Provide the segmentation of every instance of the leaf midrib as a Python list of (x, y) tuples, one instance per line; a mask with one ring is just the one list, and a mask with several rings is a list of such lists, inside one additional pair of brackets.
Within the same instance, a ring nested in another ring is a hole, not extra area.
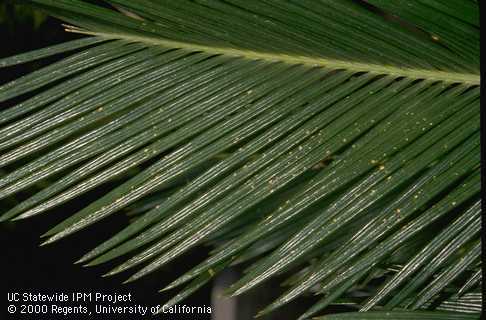
[(467, 73), (460, 73), (436, 70), (405, 68), (395, 66), (374, 64), (323, 58), (272, 53), (259, 52), (250, 50), (208, 46), (191, 43), (187, 43), (164, 39), (160, 39), (126, 34), (106, 33), (94, 32), (67, 27), (66, 31), (108, 38), (109, 39), (119, 39), (138, 42), (170, 48), (176, 48), (194, 51), (200, 51), (212, 54), (219, 54), (256, 60), (262, 60), (272, 62), (281, 62), (291, 64), (298, 64), (316, 67), (324, 67), (330, 69), (343, 69), (358, 72), (364, 72), (373, 73), (379, 75), (387, 75), (434, 81), (442, 81), (452, 83), (461, 83), (469, 85), (480, 85), (480, 78), (479, 74)]

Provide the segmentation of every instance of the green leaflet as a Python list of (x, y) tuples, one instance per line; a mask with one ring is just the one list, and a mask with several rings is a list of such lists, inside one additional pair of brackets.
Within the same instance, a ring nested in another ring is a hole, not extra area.
[(371, 319), (376, 320), (384, 320), (388, 319), (405, 320), (411, 319), (424, 320), (460, 320), (479, 319), (479, 315), (474, 315), (450, 312), (441, 312), (419, 311), (412, 312), (398, 311), (392, 312), (378, 312), (356, 313), (347, 313), (332, 315), (321, 317), (315, 318), (321, 320), (338, 320), (342, 319), (365, 320)]
[[(457, 297), (457, 295), (454, 295), (444, 301), (443, 300), (437, 308), (438, 310), (454, 312), (471, 313), (480, 313), (482, 310), (482, 294), (479, 292), (470, 292), (461, 297)], [(422, 308), (430, 308), (430, 303), (426, 303)]]
[(11, 57), (5, 58), (0, 60), (0, 68), (12, 66), (29, 62), (47, 57), (61, 53), (63, 53), (81, 48), (102, 42), (107, 40), (103, 38), (90, 37), (92, 38), (83, 38), (78, 40), (74, 40), (46, 48), (40, 49), (26, 53), (21, 54)]

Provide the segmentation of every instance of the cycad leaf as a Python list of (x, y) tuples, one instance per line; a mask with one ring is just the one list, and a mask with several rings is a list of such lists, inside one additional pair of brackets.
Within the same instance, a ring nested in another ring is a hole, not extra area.
[[(4, 211), (0, 219), (21, 219), (44, 213), (111, 181), (116, 187), (48, 231), (46, 243), (56, 241), (124, 209), (136, 216), (124, 229), (83, 256), (79, 262), (95, 265), (125, 255), (127, 260), (108, 274), (113, 274), (144, 264), (129, 280), (147, 275), (198, 245), (208, 244), (216, 246), (208, 258), (166, 287), (170, 289), (192, 280), (169, 304), (176, 303), (199, 288), (227, 265), (251, 262), (243, 277), (228, 290), (233, 294), (242, 293), (279, 274), (294, 273), (285, 283), (291, 288), (261, 313), (266, 313), (310, 291), (324, 296), (303, 317), (311, 316), (338, 300), (348, 298), (361, 280), (367, 296), (352, 303), (363, 311), (373, 308), (396, 309), (324, 317), (331, 319), (470, 319), (459, 301), (478, 285), (480, 189), (479, 160), (479, 41), (477, 5), (472, 1), (290, 0), (285, 1), (201, 0), (188, 1), (107, 0), (119, 12), (81, 0), (29, 0), (31, 4), (68, 22), (67, 30), (93, 36), (1, 60), (0, 67), (7, 67), (63, 53), (71, 56), (0, 87), (0, 102), (22, 97), (36, 90), (41, 92), (0, 112), (0, 167), (8, 169), (0, 179), (0, 200), (27, 191), (31, 196)], [(458, 311), (462, 313), (403, 310), (409, 308)]]

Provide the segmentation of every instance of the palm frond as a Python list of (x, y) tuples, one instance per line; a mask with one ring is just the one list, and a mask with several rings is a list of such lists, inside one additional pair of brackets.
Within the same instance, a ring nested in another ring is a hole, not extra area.
[[(191, 1), (107, 0), (117, 11), (79, 0), (29, 0), (32, 5), (66, 21), (68, 31), (91, 35), (82, 39), (0, 60), (3, 68), (63, 53), (70, 56), (0, 87), (0, 103), (22, 97), (20, 103), (0, 111), (0, 165), (7, 173), (0, 177), (0, 200), (27, 191), (31, 195), (3, 213), (0, 220), (21, 219), (45, 213), (107, 182), (121, 178), (116, 187), (48, 231), (45, 244), (62, 239), (126, 208), (135, 216), (128, 226), (80, 258), (79, 262), (94, 266), (124, 255), (128, 259), (108, 274), (112, 275), (141, 264), (145, 265), (127, 280), (132, 281), (153, 272), (198, 245), (210, 244), (215, 248), (209, 257), (166, 287), (170, 289), (189, 283), (168, 305), (187, 297), (229, 264), (249, 264), (243, 277), (229, 288), (228, 294), (240, 294), (277, 275), (288, 275), (289, 290), (259, 314), (265, 314), (311, 291), (323, 297), (302, 318), (312, 316), (340, 299), (352, 298), (354, 307), (366, 312), (327, 316), (322, 319), (472, 319), (478, 310), (452, 306), (479, 289), (480, 174), (479, 113), (479, 19), (475, 2), (403, 1), (296, 1), (195, 0)], [(360, 286), (367, 294), (358, 300), (352, 294)]]

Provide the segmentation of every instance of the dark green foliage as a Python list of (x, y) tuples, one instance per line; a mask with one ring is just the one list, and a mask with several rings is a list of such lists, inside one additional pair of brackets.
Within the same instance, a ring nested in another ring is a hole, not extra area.
[(212, 255), (167, 287), (187, 286), (168, 304), (178, 303), (230, 264), (250, 263), (244, 276), (227, 290), (231, 294), (240, 294), (277, 275), (287, 275), (288, 290), (260, 314), (271, 311), (310, 291), (323, 297), (302, 318), (314, 316), (330, 305), (343, 303), (361, 311), (377, 311), (329, 316), (322, 319), (475, 319), (479, 311), (480, 249), (479, 43), (478, 16), (474, 1), (377, 1), (311, 0), (279, 1), (199, 0), (189, 1), (115, 0), (107, 1), (123, 13), (79, 0), (30, 0), (33, 5), (74, 25), (68, 30), (94, 36), (0, 61), (2, 67), (28, 62), (62, 52), (75, 52), (67, 58), (0, 87), (0, 101), (6, 101), (40, 88), (42, 92), (0, 112), (0, 164), (9, 170), (0, 180), (0, 198), (8, 198), (50, 179), (34, 194), (3, 213), (2, 220), (25, 218), (44, 213), (114, 178), (124, 178), (118, 186), (47, 232), (49, 244), (127, 208), (135, 217), (127, 227), (82, 257), (79, 262), (96, 265), (124, 255), (127, 260), (108, 274), (114, 274), (144, 264), (130, 281), (156, 270), (199, 244), (214, 245)]

